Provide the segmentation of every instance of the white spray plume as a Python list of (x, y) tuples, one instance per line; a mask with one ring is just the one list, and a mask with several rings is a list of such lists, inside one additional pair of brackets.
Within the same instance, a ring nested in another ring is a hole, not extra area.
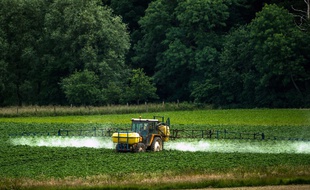
[(232, 153), (236, 152), (245, 153), (279, 153), (306, 154), (310, 154), (310, 142), (302, 142), (294, 141), (296, 142), (288, 141), (262, 141), (230, 140), (201, 140), (199, 141), (195, 140), (191, 140), (183, 141), (178, 140), (174, 141), (171, 141), (165, 144), (165, 149), (171, 150), (188, 151), (194, 152), (198, 151), (205, 152), (213, 152)]
[[(211, 152), (232, 153), (236, 152), (245, 153), (279, 153), (306, 154), (310, 154), (310, 142), (286, 141), (257, 141), (235, 140), (198, 140), (190, 139), (185, 141), (183, 140), (172, 140), (164, 144), (164, 148), (168, 150), (188, 151), (193, 152), (199, 151), (204, 152)], [(10, 142), (14, 145), (43, 146), (50, 147), (78, 147), (99, 148), (112, 149), (115, 147), (113, 143), (111, 138), (95, 137), (52, 137), (29, 137), (11, 138)]]
[(10, 140), (13, 145), (21, 145), (36, 146), (57, 147), (80, 147), (97, 148), (101, 148), (112, 149), (113, 145), (113, 141), (109, 138), (95, 137), (62, 137), (52, 136), (50, 137), (27, 137), (13, 138)]

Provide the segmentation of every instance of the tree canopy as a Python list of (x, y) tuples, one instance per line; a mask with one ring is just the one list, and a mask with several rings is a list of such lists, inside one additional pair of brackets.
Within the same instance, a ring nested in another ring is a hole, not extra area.
[(275, 0), (199, 0), (192, 1), (182, 0), (152, 0), (147, 1), (129, 0), (54, 0), (50, 1), (34, 0), (1, 0), (0, 5), (0, 106), (36, 104), (42, 105), (59, 104), (94, 105), (130, 103), (161, 100), (170, 101), (187, 101), (210, 104), (223, 107), (310, 107), (310, 19), (309, 15), (310, 7), (309, 1)]
[(102, 100), (101, 94), (102, 96), (102, 94), (99, 87), (99, 77), (93, 72), (86, 70), (85, 71), (73, 73), (70, 77), (66, 78), (61, 81), (61, 87), (63, 90), (69, 102), (70, 103), (74, 105), (84, 105), (84, 106), (97, 104), (101, 102)]
[(62, 104), (66, 102), (65, 95), (61, 89), (59, 84), (62, 79), (70, 76), (75, 70), (82, 71), (85, 69), (92, 71), (99, 77), (101, 88), (107, 88), (110, 81), (121, 80), (128, 69), (125, 65), (125, 56), (130, 46), (129, 41), (129, 35), (125, 25), (119, 16), (113, 15), (111, 9), (101, 4), (100, 1), (84, 1), (60, 0), (50, 1), (32, 0), (28, 1), (20, 0), (5, 0), (1, 1), (0, 18), (3, 40), (1, 46), (4, 51), (1, 61), (2, 70), (7, 76), (0, 86), (6, 89), (1, 95), (1, 103), (4, 104)]
[(294, 16), (286, 10), (275, 5), (266, 5), (261, 12), (257, 13), (256, 17), (248, 26), (240, 28), (232, 32), (227, 38), (221, 58), (220, 69), (221, 67), (220, 78), (221, 84), (220, 89), (222, 100), (221, 104), (231, 103), (248, 105), (252, 103), (254, 105), (266, 107), (292, 107), (296, 106), (303, 107), (309, 100), (309, 89), (308, 84), (309, 76), (309, 59), (308, 52), (310, 47), (308, 43), (309, 38), (308, 34), (298, 29), (294, 23)]

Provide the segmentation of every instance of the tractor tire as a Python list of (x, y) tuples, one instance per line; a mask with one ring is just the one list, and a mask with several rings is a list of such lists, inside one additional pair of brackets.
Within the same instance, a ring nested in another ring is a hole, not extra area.
[(115, 147), (115, 152), (119, 152), (118, 145), (117, 143)]
[(163, 149), (163, 145), (162, 140), (160, 137), (155, 137), (152, 143), (151, 147), (151, 151), (157, 152), (155, 151), (161, 151)]
[(138, 143), (135, 148), (134, 152), (138, 153), (141, 152), (145, 152), (146, 151), (146, 147), (145, 144), (141, 143)]

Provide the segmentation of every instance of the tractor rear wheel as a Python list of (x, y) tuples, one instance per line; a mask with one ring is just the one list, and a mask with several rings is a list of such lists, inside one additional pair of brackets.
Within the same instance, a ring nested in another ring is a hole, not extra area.
[(151, 146), (151, 150), (155, 152), (157, 151), (161, 151), (163, 149), (163, 145), (162, 140), (160, 137), (155, 137), (153, 141)]
[(141, 143), (138, 143), (135, 148), (134, 152), (138, 153), (139, 152), (145, 152), (146, 149), (145, 144)]
[(121, 152), (119, 150), (119, 144), (117, 144), (115, 148), (116, 153), (117, 152)]

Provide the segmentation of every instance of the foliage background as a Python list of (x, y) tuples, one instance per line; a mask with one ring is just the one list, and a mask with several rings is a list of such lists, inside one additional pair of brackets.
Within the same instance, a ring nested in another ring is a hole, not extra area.
[[(223, 107), (309, 107), (310, 103), (310, 61), (309, 8), (309, 1), (299, 0), (295, 1), (289, 0), (198, 0), (194, 1), (176, 0), (169, 1), (159, 0), (140, 1), (136, 0), (104, 0), (78, 1), (2, 0), (0, 6), (0, 106), (20, 105), (94, 105), (119, 104), (164, 101), (183, 101), (200, 103)], [(77, 73), (93, 74), (94, 85), (74, 78)], [(66, 83), (70, 78), (77, 89), (73, 92)]]

